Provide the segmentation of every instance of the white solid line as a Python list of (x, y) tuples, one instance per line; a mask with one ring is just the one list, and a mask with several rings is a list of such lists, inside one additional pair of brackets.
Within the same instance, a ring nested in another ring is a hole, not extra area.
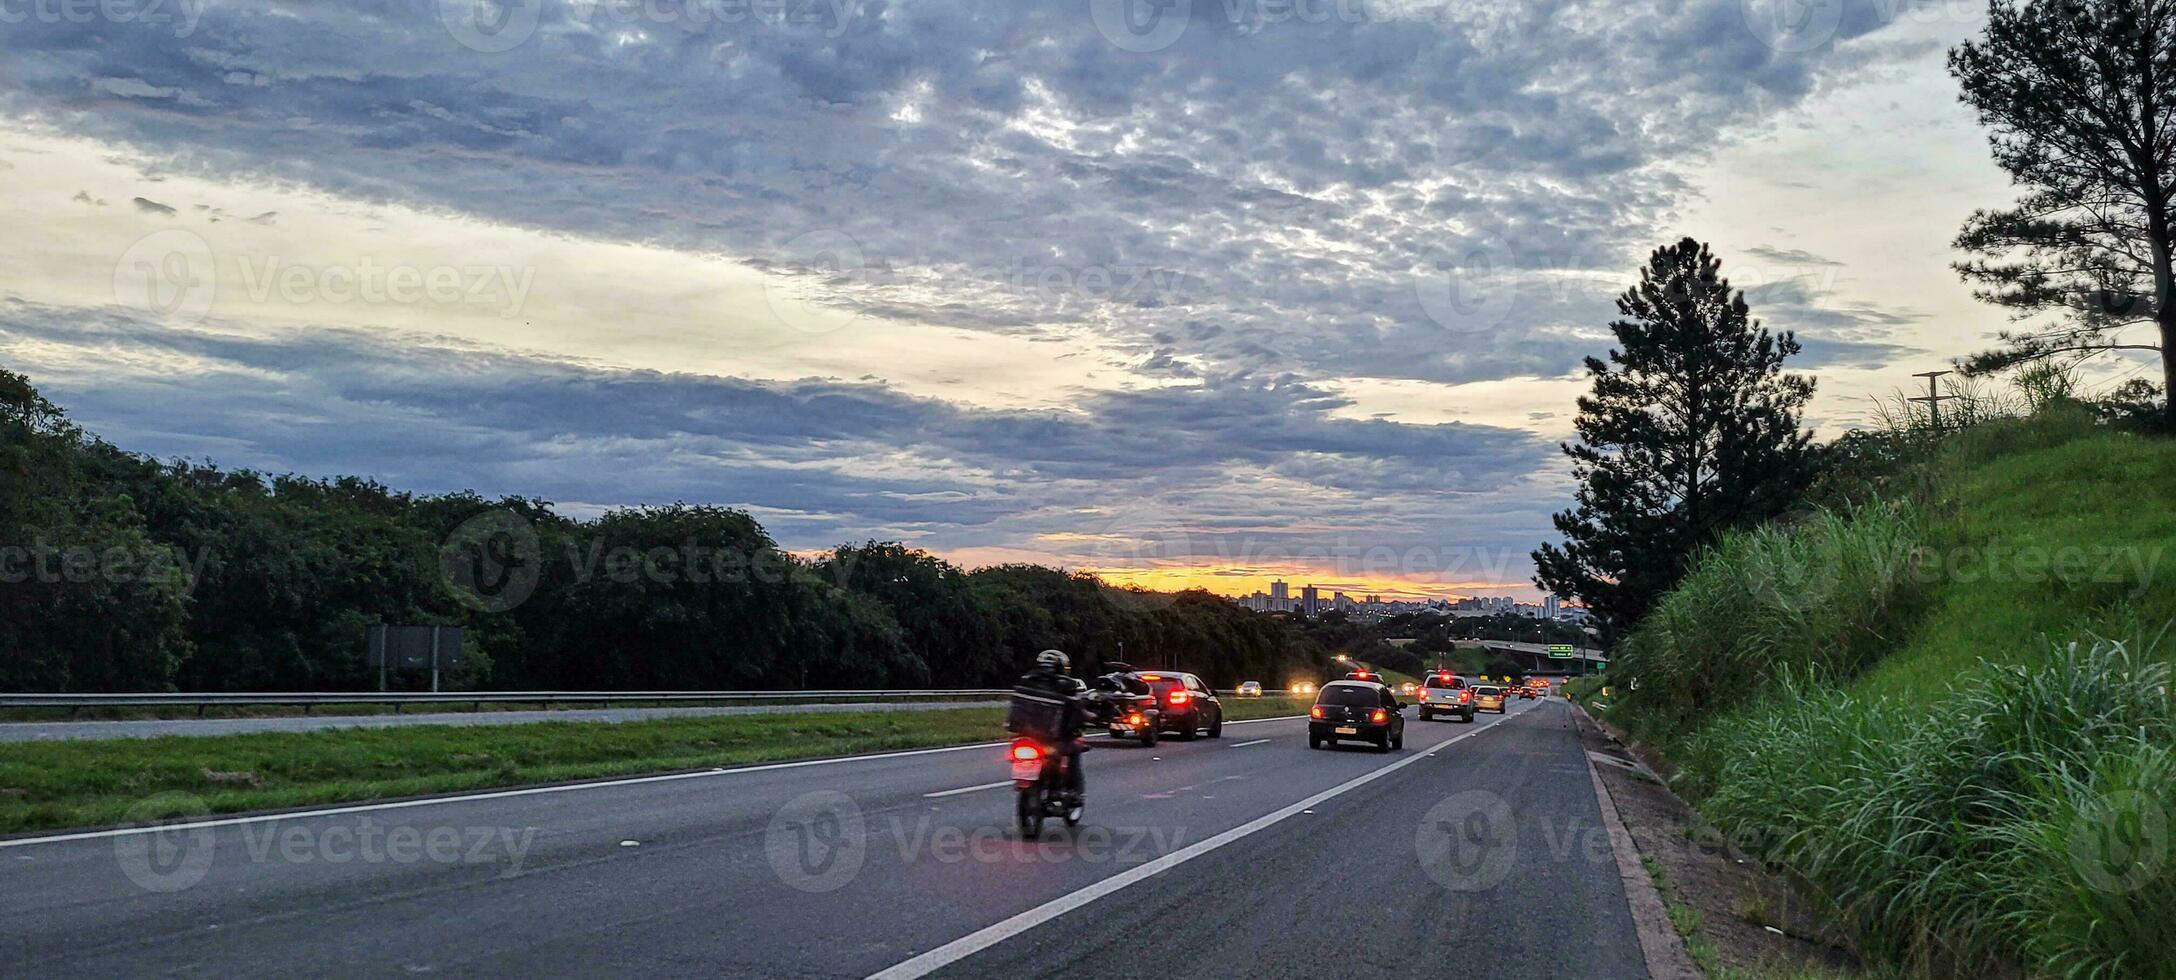
[(1011, 785), (1011, 779), (961, 788), (923, 794), (924, 798), (940, 798), (992, 789)]
[(1456, 735), (1429, 749), (1377, 769), (1254, 820), (1021, 913), (871, 975), (868, 980), (915, 980), (1075, 909), (1273, 825), (1360, 786), (1422, 760), (1483, 729)]
[(1272, 740), (1267, 738), (1232, 744), (1230, 748), (1244, 747), (1259, 744), (1263, 744)]
[(38, 844), (113, 837), (335, 815), (606, 788), (861, 761), (879, 760), (1004, 746), (1009, 742), (985, 742), (972, 744), (874, 754), (847, 756), (606, 780), (417, 799), (206, 820), (184, 823), (128, 827), (46, 836), (0, 840), (0, 849)]

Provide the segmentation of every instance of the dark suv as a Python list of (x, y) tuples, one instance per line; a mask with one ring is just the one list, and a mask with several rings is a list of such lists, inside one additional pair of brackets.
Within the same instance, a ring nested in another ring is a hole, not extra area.
[(1426, 722), (1441, 714), (1460, 718), (1466, 722), (1474, 721), (1475, 711), (1472, 688), (1468, 687), (1463, 679), (1445, 670), (1427, 675), (1419, 692), (1419, 717)]
[(1212, 689), (1197, 676), (1189, 673), (1162, 671), (1143, 671), (1137, 675), (1151, 689), (1160, 720), (1159, 729), (1182, 740), (1192, 739), (1198, 731), (1205, 731), (1209, 738), (1221, 737), (1223, 719), (1220, 702)]
[(1340, 680), (1323, 685), (1310, 712), (1308, 736), (1310, 749), (1344, 740), (1372, 742), (1383, 752), (1402, 748), (1404, 729), (1401, 705), (1388, 687), (1371, 681)]

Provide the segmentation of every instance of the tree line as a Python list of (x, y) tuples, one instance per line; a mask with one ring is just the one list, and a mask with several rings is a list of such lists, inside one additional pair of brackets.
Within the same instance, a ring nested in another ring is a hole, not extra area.
[[(1165, 594), (1117, 589), (1089, 575), (1024, 563), (967, 570), (903, 544), (871, 541), (804, 558), (786, 551), (745, 511), (688, 504), (615, 510), (586, 521), (559, 514), (544, 500), (403, 492), (365, 478), (276, 475), (131, 454), (83, 431), (20, 375), (0, 370), (0, 688), (11, 692), (373, 690), (380, 678), (364, 661), (364, 627), (376, 623), (461, 625), (465, 664), (444, 682), (472, 689), (754, 689), (1006, 686), (1045, 647), (1068, 651), (1085, 674), (1124, 652), (1142, 662), (1190, 669), (1221, 686), (1321, 675), (1329, 653), (1288, 626), (1201, 591)], [(428, 683), (413, 672), (391, 676), (396, 688)]]

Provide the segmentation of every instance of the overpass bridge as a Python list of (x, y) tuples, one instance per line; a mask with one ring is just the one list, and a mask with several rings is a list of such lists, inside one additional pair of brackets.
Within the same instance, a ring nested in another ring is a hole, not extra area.
[(1601, 670), (1607, 663), (1608, 654), (1600, 649), (1583, 646), (1575, 646), (1572, 659), (1559, 659), (1547, 657), (1549, 644), (1512, 641), (1475, 640), (1457, 640), (1460, 647), (1485, 649), (1514, 659), (1527, 674), (1552, 675), (1570, 675)]

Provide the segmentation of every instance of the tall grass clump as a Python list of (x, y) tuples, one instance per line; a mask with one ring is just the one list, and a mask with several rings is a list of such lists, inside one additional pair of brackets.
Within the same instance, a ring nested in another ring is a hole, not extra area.
[(1820, 509), (1790, 524), (1769, 525), (1728, 535), (1692, 565), (1692, 569), (1617, 651), (1621, 674), (1639, 678), (1639, 688), (1627, 692), (1644, 734), (1663, 738), (1722, 708), (1747, 700), (1785, 669), (1814, 670), (1829, 676), (1851, 676), (1893, 648), (1916, 613), (1921, 581), (1913, 571), (1921, 536), (1911, 507), (1878, 502), (1837, 510)]
[(1681, 777), (1715, 825), (1741, 845), (1803, 878), (1832, 908), (1863, 954), (1925, 975), (1976, 975), (2011, 964), (2038, 975), (2077, 977), (2176, 976), (2168, 942), (2176, 936), (2176, 855), (2171, 854), (2169, 818), (2176, 805), (2176, 715), (2172, 715), (2167, 663), (2133, 654), (2141, 644), (2101, 641), (2082, 651), (2075, 644), (2055, 650), (2036, 667), (1984, 664), (1932, 708), (1887, 697), (1862, 697), (1826, 683), (1818, 672), (1780, 676), (1755, 704), (1708, 725), (1680, 746)]

